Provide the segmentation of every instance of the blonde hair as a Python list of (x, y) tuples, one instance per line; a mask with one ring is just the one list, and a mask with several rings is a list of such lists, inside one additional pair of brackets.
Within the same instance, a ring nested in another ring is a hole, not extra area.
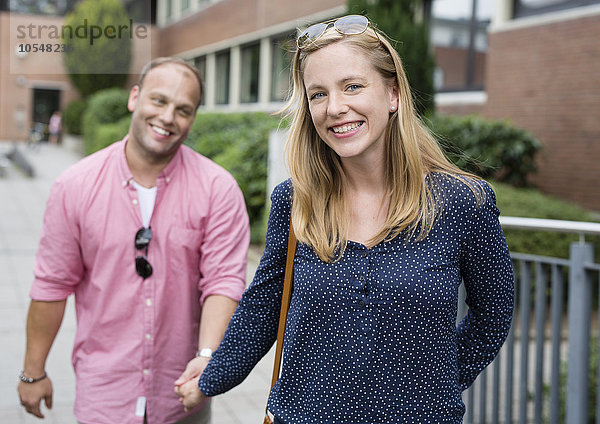
[(346, 178), (339, 157), (318, 135), (311, 119), (303, 77), (303, 72), (307, 57), (314, 51), (336, 42), (344, 42), (362, 51), (385, 81), (398, 86), (399, 104), (397, 111), (390, 115), (386, 131), (386, 160), (385, 181), (390, 201), (385, 224), (370, 241), (370, 245), (393, 239), (406, 229), (411, 237), (418, 231), (417, 240), (425, 238), (433, 226), (441, 211), (443, 200), (432, 178), (429, 184), (425, 180), (425, 176), (436, 171), (463, 180), (475, 194), (480, 204), (484, 195), (479, 185), (473, 183), (469, 178), (478, 178), (473, 175), (462, 171), (448, 161), (436, 140), (416, 115), (409, 85), (398, 54), (381, 32), (371, 28), (359, 35), (342, 35), (331, 28), (311, 44), (296, 51), (293, 62), (293, 92), (284, 110), (292, 121), (286, 145), (286, 154), (293, 187), (292, 222), (298, 240), (311, 246), (322, 261), (333, 262), (342, 257), (347, 244), (350, 218), (348, 204), (345, 192)]

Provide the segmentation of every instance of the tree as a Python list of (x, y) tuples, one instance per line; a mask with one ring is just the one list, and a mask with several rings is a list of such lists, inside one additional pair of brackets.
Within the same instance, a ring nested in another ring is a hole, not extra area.
[(383, 31), (392, 41), (401, 58), (412, 90), (417, 112), (421, 115), (433, 112), (434, 106), (433, 95), (434, 91), (433, 84), (434, 58), (429, 45), (429, 30), (427, 20), (423, 13), (425, 0), (347, 0), (348, 12), (355, 14), (365, 14), (379, 30)]
[(129, 18), (121, 1), (117, 0), (84, 0), (76, 5), (75, 9), (66, 18), (62, 30), (63, 43), (65, 44), (64, 63), (69, 73), (71, 80), (82, 96), (86, 97), (99, 90), (112, 87), (123, 87), (127, 79), (131, 60), (131, 47), (134, 30), (133, 23)]

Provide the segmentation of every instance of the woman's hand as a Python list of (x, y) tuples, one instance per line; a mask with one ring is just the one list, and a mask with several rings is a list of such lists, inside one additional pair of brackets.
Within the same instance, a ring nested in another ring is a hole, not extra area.
[(190, 411), (202, 402), (207, 397), (199, 390), (198, 386), (199, 376), (198, 376), (180, 385), (176, 385), (174, 389), (175, 393), (179, 396), (179, 400), (183, 405), (186, 412)]

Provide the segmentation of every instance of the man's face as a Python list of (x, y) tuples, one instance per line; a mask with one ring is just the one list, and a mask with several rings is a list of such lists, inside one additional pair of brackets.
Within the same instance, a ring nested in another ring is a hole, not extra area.
[(194, 121), (201, 94), (198, 82), (192, 72), (182, 65), (171, 63), (167, 63), (150, 70), (144, 79), (142, 87), (136, 86), (131, 90), (128, 103), (128, 109), (133, 112), (128, 143), (132, 143), (131, 147), (147, 161), (151, 163), (168, 162), (186, 138)]

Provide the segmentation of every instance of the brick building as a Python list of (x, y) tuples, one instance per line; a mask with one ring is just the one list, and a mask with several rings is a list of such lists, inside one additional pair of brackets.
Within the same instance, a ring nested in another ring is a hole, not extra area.
[[(341, 15), (346, 13), (346, 0), (122, 0), (130, 10), (142, 9), (151, 24), (151, 45), (133, 42), (134, 59), (130, 72), (139, 73), (150, 48), (150, 57), (177, 55), (195, 64), (205, 76), (206, 84), (203, 109), (228, 111), (251, 110), (275, 111), (281, 107), (289, 89), (289, 65), (297, 28), (313, 22)], [(59, 54), (16, 54), (17, 42), (14, 38), (16, 25), (33, 25), (37, 28), (47, 25), (60, 26), (64, 20), (61, 16), (76, 4), (77, 0), (26, 2), (22, 4), (58, 5), (63, 9), (51, 11), (22, 9), (9, 11), (8, 0), (0, 0), (0, 92), (4, 95), (0, 107), (0, 140), (24, 140), (33, 121), (46, 122), (53, 110), (64, 109), (69, 102), (77, 97), (77, 93), (66, 74)], [(434, 17), (431, 25), (435, 56), (437, 60), (436, 85), (441, 94), (442, 102), (450, 108), (458, 102), (462, 113), (481, 110), (484, 99), (482, 88), (484, 76), (483, 66), (486, 46), (485, 24), (479, 26), (476, 39), (477, 63), (473, 88), (479, 89), (478, 96), (457, 96), (446, 92), (464, 87), (466, 63), (466, 48), (469, 38), (467, 21), (438, 19)]]
[[(59, 36), (64, 26), (64, 13), (69, 11), (78, 1), (72, 0), (25, 2), (14, 2), (16, 8), (10, 9), (8, 0), (0, 0), (0, 140), (25, 140), (34, 122), (48, 123), (49, 118), (55, 110), (63, 110), (73, 100), (77, 99), (79, 94), (71, 82), (64, 67), (61, 52), (33, 51), (34, 45), (39, 49), (41, 45), (51, 45), (53, 50), (62, 43)], [(150, 24), (151, 17), (136, 19), (135, 27), (145, 26), (146, 34), (144, 39), (133, 37), (131, 69), (139, 69), (151, 58), (158, 55), (157, 44), (152, 42), (156, 37), (157, 28)], [(122, 0), (131, 14), (136, 15), (135, 5), (152, 3), (145, 0)], [(45, 7), (37, 10), (34, 6)], [(129, 81), (135, 81), (135, 75)], [(94, 54), (92, 47), (89, 54)]]
[(544, 191), (600, 212), (600, 190), (597, 185), (600, 180), (600, 0), (539, 0), (498, 0), (498, 8), (489, 35), (486, 81), (487, 101), (483, 110), (484, 115), (491, 118), (508, 119), (518, 126), (527, 129), (542, 142), (543, 147), (538, 159), (538, 172), (532, 182)]

